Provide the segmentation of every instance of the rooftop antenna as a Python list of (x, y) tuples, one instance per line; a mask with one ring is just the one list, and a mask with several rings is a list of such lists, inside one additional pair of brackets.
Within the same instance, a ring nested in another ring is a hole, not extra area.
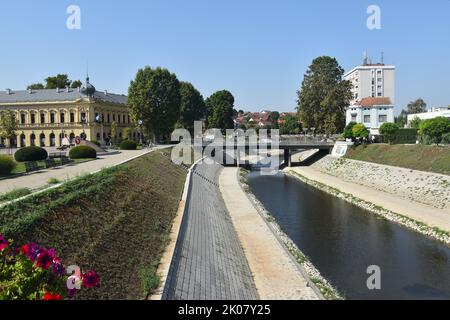
[(363, 58), (363, 65), (367, 65), (368, 63), (368, 56), (367, 51), (364, 51)]
[(381, 51), (381, 64), (385, 65), (384, 64), (384, 51)]

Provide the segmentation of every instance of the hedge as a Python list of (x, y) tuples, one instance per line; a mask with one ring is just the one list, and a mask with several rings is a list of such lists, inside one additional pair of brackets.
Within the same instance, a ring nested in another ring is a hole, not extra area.
[(90, 142), (100, 147), (101, 145), (101, 143), (99, 141), (95, 140), (91, 140)]
[(69, 153), (69, 157), (72, 159), (95, 159), (97, 156), (96, 150), (91, 147), (87, 146), (79, 146), (72, 148)]
[(39, 161), (47, 159), (48, 155), (47, 151), (44, 149), (40, 147), (34, 146), (29, 146), (31, 147), (26, 147), (22, 148), (17, 151), (16, 152), (14, 156), (16, 161), (19, 162), (35, 161)]
[[(392, 135), (391, 139), (392, 139), (391, 143), (394, 144), (416, 144), (418, 137), (418, 130), (413, 128), (409, 129), (404, 129), (402, 128), (397, 131)], [(385, 143), (389, 143), (388, 138), (383, 136), (383, 142)]]
[(0, 155), (0, 175), (7, 175), (11, 173), (14, 169), (16, 167), (16, 163), (10, 156), (4, 155)]
[(137, 148), (137, 143), (135, 141), (129, 140), (123, 140), (120, 145), (120, 149), (125, 150), (136, 150)]

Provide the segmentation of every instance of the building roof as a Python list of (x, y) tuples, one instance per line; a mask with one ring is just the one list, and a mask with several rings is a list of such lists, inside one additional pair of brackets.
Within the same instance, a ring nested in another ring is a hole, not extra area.
[(367, 97), (369, 98), (364, 98), (360, 101), (357, 102), (357, 104), (363, 107), (378, 106), (388, 106), (392, 105), (390, 98), (386, 97)]
[[(77, 89), (59, 89), (59, 93), (56, 89), (50, 89), (34, 90), (30, 91), (26, 90), (15, 91), (11, 90), (9, 95), (7, 91), (0, 91), (0, 104), (5, 103), (22, 103), (42, 102), (75, 101), (80, 99), (87, 98), (87, 96), (81, 92)], [(127, 96), (116, 94), (96, 91), (92, 97), (95, 100), (110, 103), (123, 104), (127, 104)]]

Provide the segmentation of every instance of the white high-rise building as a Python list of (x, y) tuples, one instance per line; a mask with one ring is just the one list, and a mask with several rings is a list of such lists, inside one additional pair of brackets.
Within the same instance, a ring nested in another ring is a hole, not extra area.
[(350, 81), (352, 85), (353, 98), (346, 112), (346, 116), (347, 124), (351, 122), (363, 123), (370, 130), (372, 134), (379, 134), (378, 130), (381, 125), (386, 122), (394, 122), (395, 92), (395, 66), (378, 63), (372, 64), (366, 56), (362, 65), (355, 67), (344, 75), (344, 79)]

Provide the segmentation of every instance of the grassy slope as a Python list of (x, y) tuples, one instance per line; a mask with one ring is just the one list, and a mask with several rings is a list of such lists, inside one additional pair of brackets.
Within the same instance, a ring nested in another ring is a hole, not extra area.
[(147, 291), (140, 275), (147, 274), (147, 281), (154, 273), (167, 240), (167, 236), (177, 209), (186, 173), (158, 152), (154, 152), (121, 167), (105, 170), (91, 177), (83, 177), (67, 184), (61, 188), (26, 200), (18, 204), (2, 208), (0, 224), (0, 232), (15, 239), (18, 244), (28, 241), (34, 241), (45, 246), (57, 248), (65, 265), (75, 264), (84, 269), (95, 269), (101, 276), (101, 288), (89, 291), (85, 290), (77, 297), (84, 299), (137, 299), (145, 297)]
[(444, 174), (450, 174), (450, 147), (444, 147), (417, 145), (398, 145), (372, 144), (374, 145), (360, 146), (355, 149), (350, 150), (346, 157), (350, 159), (372, 162), (382, 164), (395, 166), (424, 171), (429, 171)]

